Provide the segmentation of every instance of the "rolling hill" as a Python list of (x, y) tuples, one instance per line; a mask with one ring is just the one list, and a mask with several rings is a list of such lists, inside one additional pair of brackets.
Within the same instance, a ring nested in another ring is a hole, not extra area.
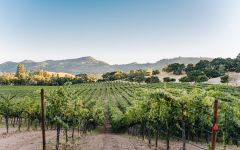
[(182, 63), (187, 64), (191, 63), (195, 64), (196, 63), (200, 60), (211, 60), (211, 58), (197, 57), (179, 57), (168, 59), (163, 59), (158, 61), (154, 63), (146, 63), (142, 64), (136, 63), (125, 64), (115, 65), (111, 65), (103, 61), (98, 60), (90, 56), (86, 56), (88, 57), (82, 57), (74, 59), (56, 60), (48, 60), (40, 62), (36, 62), (31, 60), (26, 60), (19, 62), (12, 62), (10, 61), (0, 64), (0, 72), (4, 72), (15, 73), (17, 66), (19, 63), (24, 64), (25, 68), (28, 70), (34, 70), (41, 69), (52, 72), (64, 72), (74, 74), (82, 73), (95, 74), (103, 73), (118, 70), (126, 71), (140, 69), (152, 68), (155, 69), (160, 69), (169, 64), (174, 63)]

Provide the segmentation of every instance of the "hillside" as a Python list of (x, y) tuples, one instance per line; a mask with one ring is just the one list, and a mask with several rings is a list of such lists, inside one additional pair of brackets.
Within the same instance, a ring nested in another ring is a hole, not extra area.
[(32, 70), (41, 69), (52, 72), (64, 72), (72, 74), (85, 73), (95, 74), (108, 72), (116, 70), (129, 71), (129, 70), (144, 69), (149, 68), (158, 69), (162, 68), (167, 65), (173, 63), (182, 63), (187, 64), (192, 63), (194, 64), (203, 59), (211, 60), (211, 58), (195, 57), (180, 57), (169, 59), (164, 59), (160, 60), (155, 63), (147, 63), (141, 64), (135, 63), (116, 65), (111, 65), (103, 61), (98, 60), (90, 56), (86, 57), (83, 57), (74, 59), (58, 60), (48, 60), (40, 62), (36, 62), (31, 60), (26, 60), (19, 62), (12, 62), (10, 61), (0, 64), (0, 72), (6, 72), (15, 73), (17, 66), (19, 63), (24, 64), (25, 68), (28, 70)]

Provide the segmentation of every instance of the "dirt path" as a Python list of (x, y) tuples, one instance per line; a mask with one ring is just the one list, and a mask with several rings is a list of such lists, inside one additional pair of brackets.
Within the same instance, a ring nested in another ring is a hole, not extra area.
[(104, 134), (93, 135), (89, 136), (91, 135), (82, 138), (79, 144), (76, 144), (73, 148), (73, 150), (150, 150), (146, 144), (133, 138), (129, 138), (121, 135), (112, 134), (108, 133), (102, 133)]
[[(22, 132), (13, 134), (5, 138), (1, 138), (0, 141), (0, 150), (38, 150), (42, 148), (41, 141), (42, 143), (42, 135), (41, 131), (34, 131), (26, 132), (28, 131), (24, 131)], [(53, 131), (47, 131), (46, 133), (47, 141), (54, 138), (55, 136), (55, 132)]]

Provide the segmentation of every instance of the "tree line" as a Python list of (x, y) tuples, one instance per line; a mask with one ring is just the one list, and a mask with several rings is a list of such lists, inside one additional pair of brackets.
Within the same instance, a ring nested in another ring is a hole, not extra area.
[(73, 84), (83, 83), (96, 82), (96, 80), (97, 80), (95, 76), (91, 75), (84, 74), (72, 75), (69, 74), (61, 75), (61, 73), (51, 73), (43, 70), (29, 71), (28, 71), (25, 69), (23, 64), (19, 64), (17, 67), (17, 70), (15, 74), (11, 73), (5, 73), (1, 75), (0, 76), (0, 85), (36, 85), (59, 86), (63, 85), (67, 82), (71, 82)]
[[(156, 83), (160, 82), (158, 76), (160, 73), (159, 69), (154, 70), (149, 68), (144, 70), (143, 69), (135, 70), (131, 70), (128, 72), (118, 71), (108, 72), (102, 75), (102, 78), (98, 79), (96, 76), (92, 75), (85, 74), (71, 75), (67, 74), (62, 76), (56, 73), (50, 73), (46, 71), (41, 70), (31, 71), (26, 71), (23, 64), (18, 64), (17, 70), (15, 74), (11, 73), (5, 73), (0, 75), (0, 85), (46, 85), (53, 86), (64, 85), (64, 83), (69, 82), (73, 84), (84, 83), (99, 82), (108, 81), (123, 80), (131, 82), (135, 82), (142, 83), (140, 82), (152, 83)], [(207, 81), (212, 78), (221, 77), (221, 82), (225, 83), (229, 82), (229, 77), (225, 72), (240, 72), (240, 53), (237, 57), (233, 59), (229, 58), (223, 59), (225, 58), (216, 58), (211, 61), (205, 60), (201, 60), (195, 64), (188, 64), (188, 65), (177, 63), (170, 64), (161, 70), (167, 72), (171, 72), (175, 75), (181, 75), (186, 73), (186, 75), (178, 80), (181, 82), (203, 82)], [(163, 82), (175, 82), (176, 79), (168, 77), (163, 78)]]
[(183, 82), (204, 82), (212, 78), (221, 77), (221, 82), (225, 83), (228, 82), (230, 76), (226, 75), (226, 72), (240, 72), (240, 54), (238, 54), (238, 55), (235, 59), (227, 58), (226, 59), (222, 58), (216, 58), (211, 61), (205, 60), (201, 60), (196, 64), (188, 64), (186, 67), (184, 64), (174, 63), (169, 65), (163, 69), (164, 71), (169, 72), (173, 72), (173, 74), (178, 75), (180, 75), (184, 73), (185, 71), (186, 75), (186, 76), (181, 78), (180, 81)]
[(123, 80), (131, 82), (138, 82), (138, 83), (142, 82), (151, 83), (155, 83), (160, 82), (159, 78), (156, 75), (160, 74), (160, 70), (157, 69), (157, 70), (148, 69), (144, 70), (140, 69), (138, 70), (130, 70), (128, 73), (120, 71), (109, 72), (102, 75), (102, 79), (99, 80), (99, 82), (102, 81), (108, 81)]
[(72, 84), (87, 83), (100, 82), (107, 81), (124, 80), (132, 82), (139, 82), (155, 83), (160, 82), (160, 81), (156, 75), (160, 74), (160, 70), (154, 70), (150, 69), (142, 70), (143, 69), (136, 70), (132, 70), (128, 73), (120, 71), (109, 72), (102, 75), (102, 78), (98, 79), (95, 75), (81, 74), (74, 75), (66, 74), (63, 76), (57, 73), (50, 73), (44, 70), (28, 71), (25, 69), (23, 64), (19, 64), (17, 67), (17, 70), (15, 74), (11, 73), (6, 73), (0, 74), (0, 85), (31, 85), (52, 86), (59, 86), (63, 85), (67, 82), (71, 82)]

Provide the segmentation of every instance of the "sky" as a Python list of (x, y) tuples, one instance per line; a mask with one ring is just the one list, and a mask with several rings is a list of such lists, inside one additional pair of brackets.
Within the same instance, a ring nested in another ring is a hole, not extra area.
[(112, 64), (124, 64), (134, 62), (142, 63), (158, 61), (163, 58), (171, 58), (180, 56), (187, 57), (228, 57), (235, 58), (240, 51), (240, 0), (0, 0), (0, 63), (7, 61), (20, 61), (28, 59), (36, 61), (41, 61), (51, 59), (55, 60), (62, 59), (77, 58), (85, 56), (91, 56)]

